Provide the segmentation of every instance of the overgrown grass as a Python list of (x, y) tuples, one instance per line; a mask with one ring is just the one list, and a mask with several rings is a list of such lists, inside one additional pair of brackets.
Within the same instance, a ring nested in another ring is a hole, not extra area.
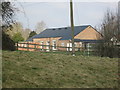
[(35, 52), (16, 51), (10, 52), (12, 51), (3, 51), (2, 59), (3, 69), (3, 79), (2, 84), (3, 82), (3, 88), (49, 88), (113, 88), (118, 87), (117, 78), (118, 78), (117, 74), (118, 70), (118, 59), (116, 58), (103, 58), (91, 56), (89, 57), (80, 55), (72, 56), (68, 53), (59, 53), (51, 52), (53, 53)]

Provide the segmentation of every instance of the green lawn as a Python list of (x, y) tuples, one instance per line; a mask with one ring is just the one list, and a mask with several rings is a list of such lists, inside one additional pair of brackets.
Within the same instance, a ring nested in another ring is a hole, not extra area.
[(75, 56), (75, 57), (70, 55), (69, 53), (55, 53), (35, 52), (15, 51), (3, 51), (2, 59), (3, 71), (3, 78), (2, 82), (3, 84), (3, 88), (49, 88), (113, 88), (118, 87), (117, 78), (118, 78), (117, 74), (118, 70), (118, 59), (116, 58), (109, 58), (105, 57), (103, 58), (92, 56), (89, 57), (80, 55)]

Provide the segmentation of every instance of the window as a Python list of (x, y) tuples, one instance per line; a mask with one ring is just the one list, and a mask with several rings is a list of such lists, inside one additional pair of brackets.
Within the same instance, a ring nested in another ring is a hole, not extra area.
[(21, 44), (22, 47), (24, 47), (24, 44)]
[(77, 47), (77, 43), (74, 43), (75, 47)]
[(44, 42), (42, 40), (41, 42), (42, 46)]
[(43, 46), (44, 42), (42, 40), (41, 42), (41, 49), (43, 49)]
[(72, 51), (72, 43), (67, 43), (67, 48), (68, 46), (67, 51)]
[(50, 42), (48, 41), (47, 40), (46, 44), (46, 46), (47, 44), (46, 49), (49, 49)]
[(64, 43), (61, 43), (61, 46), (64, 46)]
[(27, 44), (24, 44), (24, 47), (27, 47)]
[(49, 45), (51, 43), (48, 41), (47, 40), (46, 45)]
[(91, 48), (92, 47), (90, 43), (87, 43), (87, 48)]
[(56, 40), (53, 40), (53, 50), (56, 50), (57, 46), (56, 48)]
[(82, 42), (80, 42), (80, 47), (82, 47)]

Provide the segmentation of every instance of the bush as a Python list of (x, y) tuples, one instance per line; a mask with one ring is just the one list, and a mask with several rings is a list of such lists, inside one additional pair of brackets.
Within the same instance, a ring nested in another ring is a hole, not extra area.
[(16, 43), (20, 41), (23, 41), (24, 39), (21, 34), (22, 33), (16, 33), (12, 38), (12, 40)]
[(95, 47), (97, 51), (98, 56), (104, 57), (108, 57), (112, 58), (115, 57), (119, 57), (119, 46), (113, 45), (112, 41), (111, 43), (100, 43), (96, 44), (96, 47)]
[(3, 30), (2, 32), (2, 50), (11, 50), (11, 51), (15, 50), (15, 42), (8, 36), (10, 35), (7, 35)]

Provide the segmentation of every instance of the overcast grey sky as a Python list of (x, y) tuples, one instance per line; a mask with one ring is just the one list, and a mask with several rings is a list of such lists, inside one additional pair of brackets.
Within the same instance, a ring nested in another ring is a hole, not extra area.
[[(17, 17), (16, 15), (17, 20), (23, 24), (24, 28), (29, 28), (33, 30), (34, 30), (37, 23), (37, 22), (44, 21), (46, 24), (48, 28), (59, 27), (70, 26), (70, 17), (69, 2), (20, 2), (16, 4), (17, 8), (18, 6), (21, 12), (17, 13)], [(88, 24), (94, 26), (98, 26), (101, 22), (103, 18), (104, 14), (107, 9), (110, 9), (115, 12), (117, 8), (117, 2), (75, 2), (73, 3), (74, 7), (74, 24), (77, 25), (84, 25)], [(25, 14), (23, 12), (24, 10)]]

